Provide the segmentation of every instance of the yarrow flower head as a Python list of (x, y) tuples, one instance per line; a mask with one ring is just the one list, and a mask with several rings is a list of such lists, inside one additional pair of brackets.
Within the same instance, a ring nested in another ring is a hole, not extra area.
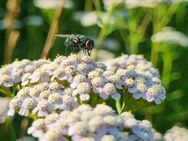
[(151, 63), (144, 60), (142, 56), (132, 55), (128, 56), (124, 55), (118, 58), (112, 60), (108, 63), (104, 64), (95, 62), (90, 59), (86, 56), (81, 56), (73, 54), (67, 57), (63, 56), (59, 56), (53, 61), (46, 60), (30, 61), (29, 60), (17, 61), (0, 69), (0, 73), (5, 79), (0, 79), (0, 84), (6, 87), (10, 87), (17, 83), (20, 84), (21, 88), (16, 95), (10, 102), (9, 106), (10, 108), (8, 113), (11, 117), (17, 112), (23, 116), (30, 116), (30, 114), (34, 114), (40, 117), (44, 117), (55, 111), (60, 112), (66, 110), (71, 110), (77, 107), (83, 102), (89, 102), (93, 98), (97, 100), (106, 100), (110, 98), (117, 100), (124, 94), (124, 90), (130, 93), (134, 99), (144, 99), (145, 101), (152, 102), (159, 104), (165, 99), (165, 91), (161, 84), (158, 71), (152, 67)]
[(187, 141), (188, 139), (188, 129), (182, 127), (176, 126), (174, 126), (174, 127), (170, 129), (165, 133), (164, 137), (164, 141)]
[(147, 8), (145, 7), (150, 8), (154, 8), (162, 4), (173, 4), (181, 0), (124, 0), (125, 4), (126, 7), (130, 9), (135, 8), (142, 7)]
[(132, 114), (128, 112), (123, 113), (119, 116), (115, 114), (111, 107), (106, 105), (100, 104), (93, 108), (88, 105), (81, 105), (77, 108), (72, 111), (64, 111), (59, 114), (54, 113), (50, 115), (43, 119), (36, 120), (28, 130), (28, 133), (37, 138), (41, 141), (52, 141), (65, 140), (69, 138), (73, 141), (100, 141), (98, 140), (105, 141), (131, 141), (142, 140), (149, 141), (154, 140), (154, 133), (150, 122), (145, 120), (142, 121), (136, 120)]
[(151, 63), (146, 61), (142, 56), (138, 55), (133, 55), (127, 56), (129, 55), (124, 55), (122, 56), (114, 59), (107, 62), (106, 61), (107, 69), (104, 73), (107, 77), (109, 81), (114, 83), (113, 84), (119, 89), (124, 89), (128, 91), (132, 96), (135, 99), (143, 99), (149, 102), (155, 102), (156, 104), (160, 104), (165, 98), (165, 91), (162, 85), (161, 84), (160, 77), (158, 71), (154, 68), (153, 68)]

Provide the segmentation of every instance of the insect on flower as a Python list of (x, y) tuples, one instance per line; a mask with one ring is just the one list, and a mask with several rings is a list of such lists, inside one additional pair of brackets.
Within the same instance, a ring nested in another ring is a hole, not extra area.
[(84, 53), (85, 53), (90, 56), (91, 52), (94, 47), (94, 41), (90, 39), (84, 35), (80, 34), (57, 34), (56, 37), (59, 37), (66, 38), (65, 42), (65, 46), (69, 48), (79, 49), (79, 50), (83, 49)]

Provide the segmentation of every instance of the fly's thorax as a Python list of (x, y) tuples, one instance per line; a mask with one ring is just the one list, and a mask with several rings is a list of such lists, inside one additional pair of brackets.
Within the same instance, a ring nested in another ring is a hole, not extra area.
[(80, 39), (80, 41), (86, 41), (87, 37), (84, 35), (80, 34), (76, 34), (76, 37)]

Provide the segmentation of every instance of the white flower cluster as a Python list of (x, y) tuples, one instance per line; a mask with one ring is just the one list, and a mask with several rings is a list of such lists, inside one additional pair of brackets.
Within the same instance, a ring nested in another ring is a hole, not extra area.
[(148, 7), (152, 8), (157, 6), (158, 5), (165, 0), (125, 0), (125, 3), (126, 7), (131, 8), (144, 7)]
[[(171, 4), (184, 1), (185, 0), (114, 0), (114, 3), (113, 4), (117, 5), (120, 4), (125, 4), (125, 6), (129, 9), (141, 7), (153, 8), (160, 5), (161, 4)], [(107, 0), (103, 0), (104, 6), (108, 8), (112, 3), (110, 3), (113, 1)]]
[[(59, 110), (68, 110), (77, 106), (70, 106), (70, 103), (76, 105), (82, 101), (89, 101), (92, 96), (101, 98), (106, 101), (110, 97), (116, 100), (120, 99), (121, 95), (118, 91), (124, 89), (130, 93), (134, 99), (143, 99), (149, 102), (154, 102), (159, 105), (165, 98), (165, 91), (160, 82), (158, 71), (152, 67), (151, 63), (144, 60), (142, 56), (130, 55), (131, 56), (124, 55), (118, 58), (111, 60), (106, 65), (92, 61), (86, 56), (82, 57), (78, 55), (71, 55), (67, 57), (59, 56), (53, 61), (46, 60), (32, 61), (27, 60), (17, 61), (0, 69), (1, 79), (1, 85), (9, 87), (17, 83), (21, 83), (21, 89), (15, 97), (11, 100), (10, 105), (9, 115), (14, 115), (15, 111), (22, 115), (27, 116), (31, 113), (35, 113), (40, 117), (45, 116), (54, 111)], [(68, 102), (61, 100), (67, 98)], [(9, 79), (3, 79), (5, 75)], [(63, 94), (67, 91), (68, 89), (68, 94)], [(52, 101), (49, 101), (51, 97)]]
[(188, 141), (188, 129), (182, 127), (176, 126), (174, 126), (174, 127), (167, 131), (164, 136), (164, 141)]
[(33, 122), (32, 126), (28, 129), (28, 133), (37, 138), (41, 141), (57, 141), (61, 140), (63, 141), (67, 139), (67, 138), (73, 141), (139, 141), (154, 141), (155, 137), (154, 136), (154, 132), (152, 132), (152, 127), (150, 122), (145, 120), (142, 121), (136, 120), (132, 114), (128, 112), (123, 113), (119, 116), (115, 114), (111, 107), (106, 105), (100, 104), (93, 108), (88, 105), (82, 105), (72, 111), (64, 111), (59, 114), (54, 113), (48, 116), (44, 119), (39, 119)]
[(41, 59), (41, 60), (34, 61), (30, 61), (30, 60), (25, 59), (21, 61), (16, 61), (11, 64), (4, 66), (0, 69), (0, 75), (1, 77), (0, 82), (0, 86), (8, 87), (12, 87), (14, 84), (18, 83), (22, 83), (22, 85), (26, 85), (24, 84), (28, 83), (28, 80), (32, 73), (38, 68), (45, 64), (51, 63), (49, 62), (51, 61)]
[(170, 27), (166, 27), (164, 28), (159, 32), (153, 35), (152, 37), (152, 41), (156, 43), (161, 43), (172, 44), (179, 45), (183, 47), (188, 47), (188, 37), (182, 33), (178, 31), (177, 32), (174, 28)]
[(20, 115), (24, 116), (28, 116), (30, 113), (35, 114), (36, 114), (40, 117), (42, 117), (46, 116), (51, 113), (58, 110), (71, 110), (79, 106), (78, 105), (78, 104), (72, 95), (72, 91), (71, 88), (65, 88), (65, 86), (56, 82), (46, 83), (40, 83), (35, 85), (31, 87), (26, 87), (20, 90), (17, 94), (10, 102), (9, 106), (10, 108), (8, 114), (10, 116), (14, 116), (16, 110)]
[(62, 7), (66, 8), (70, 9), (74, 7), (74, 5), (73, 1), (69, 0), (68, 1), (58, 0), (34, 0), (33, 2), (36, 7), (43, 9), (49, 9), (54, 10), (58, 8), (64, 6)]
[(166, 5), (177, 4), (182, 2), (186, 2), (188, 0), (124, 0), (125, 2), (125, 6), (130, 9), (132, 8), (145, 7), (150, 8), (154, 8), (161, 5), (162, 4), (168, 4)]
[(103, 1), (105, 8), (107, 8), (113, 4), (113, 6), (116, 5), (118, 5), (124, 2), (126, 0), (103, 0)]
[(127, 89), (127, 91), (131, 94), (134, 99), (141, 99), (141, 98), (149, 102), (155, 102), (156, 104), (160, 104), (165, 98), (166, 97), (165, 90), (161, 84), (161, 83), (158, 71), (154, 68), (153, 68), (151, 63), (146, 61), (143, 57), (144, 56), (137, 55), (133, 55), (127, 56), (129, 55), (124, 55), (122, 56), (114, 59), (107, 62), (107, 68), (106, 72), (103, 73), (108, 76), (109, 81), (113, 82), (118, 89)]

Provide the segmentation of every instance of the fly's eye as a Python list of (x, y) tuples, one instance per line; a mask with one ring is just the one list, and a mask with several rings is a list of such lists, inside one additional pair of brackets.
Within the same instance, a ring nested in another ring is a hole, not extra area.
[(75, 37), (71, 37), (73, 38), (71, 39), (74, 43), (78, 43), (79, 42), (79, 38)]
[(92, 40), (87, 40), (86, 43), (86, 49), (90, 50), (94, 48), (94, 41)]

